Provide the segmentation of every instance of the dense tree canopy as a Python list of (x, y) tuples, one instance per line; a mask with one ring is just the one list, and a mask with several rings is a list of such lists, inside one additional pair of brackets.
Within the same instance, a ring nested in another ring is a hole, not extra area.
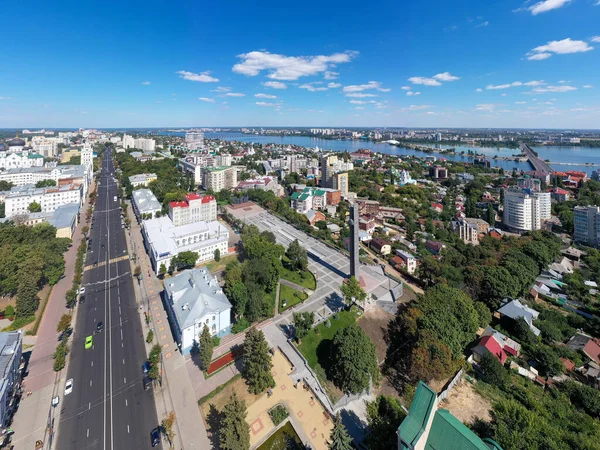
[(394, 397), (383, 395), (378, 395), (374, 401), (366, 402), (367, 414), (367, 423), (370, 430), (366, 440), (369, 450), (388, 450), (396, 448), (398, 439), (397, 434), (398, 427), (404, 419), (406, 415), (399, 401)]
[(247, 411), (245, 401), (240, 399), (234, 391), (221, 412), (221, 417), (220, 426), (218, 430), (219, 436), (219, 447), (223, 450), (248, 450), (250, 447), (250, 427), (246, 421)]
[(336, 332), (333, 339), (332, 352), (331, 378), (340, 389), (347, 393), (357, 394), (368, 388), (371, 380), (375, 383), (378, 379), (379, 375), (375, 346), (361, 328), (355, 325), (351, 325)]
[(242, 375), (246, 381), (249, 391), (255, 394), (263, 392), (267, 389), (276, 386), (271, 372), (272, 364), (268, 345), (265, 339), (263, 332), (253, 327), (248, 330), (244, 342), (244, 349)]

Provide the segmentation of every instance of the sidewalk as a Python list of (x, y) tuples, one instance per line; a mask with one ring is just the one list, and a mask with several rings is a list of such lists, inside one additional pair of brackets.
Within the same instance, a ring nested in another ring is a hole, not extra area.
[[(56, 411), (52, 411), (51, 400), (59, 391), (58, 385), (62, 380), (61, 376), (67, 371), (64, 370), (57, 374), (53, 369), (53, 355), (58, 343), (56, 328), (61, 316), (68, 312), (65, 299), (66, 293), (72, 286), (77, 250), (83, 237), (82, 229), (86, 224), (87, 211), (89, 203), (87, 198), (80, 210), (80, 221), (73, 235), (72, 245), (65, 254), (65, 276), (53, 288), (44, 312), (36, 338), (24, 336), (24, 344), (34, 344), (28, 367), (28, 372), (24, 379), (24, 390), (33, 392), (30, 397), (23, 396), (13, 420), (12, 427), (14, 431), (12, 442), (16, 450), (33, 448), (37, 440), (45, 441), (48, 422)], [(95, 181), (88, 190), (92, 193), (95, 188)]]
[(136, 261), (132, 261), (132, 265), (140, 265), (142, 277), (141, 284), (134, 279), (134, 289), (139, 303), (143, 324), (145, 325), (144, 312), (150, 313), (152, 318), (149, 326), (145, 326), (145, 334), (150, 328), (154, 329), (155, 340), (163, 347), (162, 357), (162, 386), (154, 389), (159, 422), (172, 410), (175, 414), (175, 448), (182, 449), (208, 449), (212, 447), (207, 435), (206, 429), (197, 402), (193, 386), (188, 375), (185, 358), (179, 351), (177, 344), (173, 339), (168, 321), (167, 315), (162, 305), (160, 294), (162, 290), (162, 283), (152, 272), (149, 260), (143, 246), (140, 228), (134, 216), (130, 203), (127, 209), (131, 224), (131, 229), (126, 234), (127, 241), (130, 248), (130, 254), (136, 254)]

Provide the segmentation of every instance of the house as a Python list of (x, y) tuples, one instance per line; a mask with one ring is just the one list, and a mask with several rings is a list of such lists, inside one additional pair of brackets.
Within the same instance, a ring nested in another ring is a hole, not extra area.
[(371, 235), (372, 235), (376, 227), (376, 223), (374, 217), (370, 215), (364, 215), (359, 217), (359, 229), (365, 231)]
[(396, 258), (400, 258), (402, 262), (401, 264), (398, 260), (399, 267), (405, 267), (407, 272), (410, 274), (414, 274), (416, 270), (417, 266), (417, 260), (415, 256), (410, 253), (398, 249), (395, 250)]
[(389, 255), (391, 252), (391, 248), (390, 244), (386, 242), (382, 239), (380, 238), (376, 238), (371, 240), (369, 244), (370, 248), (379, 254), (384, 255)]
[(314, 226), (316, 222), (322, 221), (326, 221), (326, 217), (322, 212), (311, 209), (304, 214), (308, 221), (311, 226)]
[(160, 214), (162, 210), (162, 206), (150, 189), (138, 189), (132, 192), (132, 207), (138, 221), (139, 223), (146, 217), (153, 218)]
[(442, 243), (437, 241), (427, 241), (426, 243), (426, 247), (428, 251), (429, 251), (434, 255), (438, 255), (440, 254), (442, 250), (446, 248), (445, 244)]
[(551, 190), (551, 198), (556, 201), (559, 202), (563, 202), (568, 201), (570, 197), (570, 193), (567, 191), (563, 189), (559, 188), (555, 188)]
[(485, 354), (489, 352), (502, 364), (506, 363), (507, 356), (498, 341), (491, 335), (487, 335), (482, 337), (476, 347), (472, 348), (473, 355), (476, 362), (480, 362)]
[(495, 228), (491, 228), (488, 233), (488, 235), (492, 238), (497, 240), (501, 240), (503, 236), (503, 231)]
[(408, 414), (398, 428), (397, 434), (398, 438), (398, 450), (502, 450), (499, 444), (488, 438), (482, 440), (471, 430), (447, 410), (438, 408), (438, 394), (423, 382), (419, 382)]
[(505, 352), (509, 355), (515, 356), (519, 356), (521, 347), (521, 344), (520, 344), (508, 337), (502, 333), (488, 326), (481, 335), (483, 336), (492, 336), (500, 345), (504, 352)]
[(443, 210), (443, 205), (439, 203), (432, 203), (431, 205), (431, 209), (435, 212), (437, 213), (441, 213)]
[(461, 239), (467, 244), (478, 245), (479, 243), (479, 234), (477, 225), (467, 222), (467, 220), (462, 218), (452, 221), (452, 228), (454, 232), (458, 234)]
[(502, 306), (497, 311), (501, 317), (507, 317), (515, 321), (523, 318), (535, 336), (540, 336), (540, 330), (533, 325), (533, 321), (538, 318), (539, 312), (523, 304), (517, 299), (505, 299)]
[(206, 325), (212, 335), (221, 337), (230, 333), (231, 304), (220, 287), (218, 282), (206, 268), (186, 270), (164, 281), (163, 299), (173, 334), (183, 354), (189, 353), (195, 342), (199, 342), (200, 335)]
[(566, 345), (571, 349), (575, 351), (580, 351), (584, 353), (587, 357), (599, 364), (600, 364), (600, 345), (598, 345), (598, 339), (593, 338), (586, 334), (582, 333), (578, 333), (568, 341)]

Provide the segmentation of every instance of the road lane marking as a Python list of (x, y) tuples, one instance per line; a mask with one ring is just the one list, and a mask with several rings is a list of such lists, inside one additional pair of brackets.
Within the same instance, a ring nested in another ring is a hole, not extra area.
[(127, 426), (127, 430), (129, 434), (130, 433), (130, 429), (128, 424)]
[(123, 340), (123, 333), (121, 328), (120, 332), (121, 336), (121, 340)]
[(92, 380), (90, 380), (90, 388), (92, 385)]
[(89, 429), (88, 427), (86, 437), (90, 438), (89, 437)]
[(124, 384), (126, 384), (126, 379), (124, 376)]
[(92, 409), (91, 408), (91, 402), (89, 402), (88, 406), (88, 410)]
[(128, 401), (126, 398), (125, 401), (126, 406), (128, 406)]
[(93, 367), (93, 361), (91, 361), (91, 367)]
[(125, 360), (123, 358), (123, 364), (125, 364)]

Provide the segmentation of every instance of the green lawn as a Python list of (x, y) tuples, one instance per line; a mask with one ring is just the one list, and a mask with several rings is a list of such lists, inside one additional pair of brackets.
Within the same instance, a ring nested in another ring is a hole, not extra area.
[(316, 290), (316, 281), (314, 275), (311, 271), (306, 270), (303, 277), (301, 272), (297, 271), (292, 271), (284, 266), (283, 270), (280, 277), (286, 280), (297, 284), (311, 290)]
[[(306, 293), (298, 291), (288, 286), (281, 284), (280, 288), (279, 311), (280, 313), (293, 306), (305, 300), (309, 297)], [(285, 299), (286, 305), (284, 308), (283, 303)]]
[(199, 267), (205, 267), (212, 273), (218, 272), (224, 270), (228, 263), (232, 261), (237, 259), (237, 255), (233, 254), (234, 255), (229, 255), (222, 257), (219, 262), (213, 260), (205, 264)]
[(316, 369), (320, 366), (317, 353), (317, 349), (322, 341), (328, 340), (332, 340), (336, 332), (341, 329), (349, 326), (356, 322), (358, 316), (353, 308), (351, 311), (344, 311), (337, 313), (337, 319), (333, 318), (330, 318), (331, 327), (327, 327), (322, 323), (312, 329), (302, 341), (298, 348), (307, 360), (311, 368)]

